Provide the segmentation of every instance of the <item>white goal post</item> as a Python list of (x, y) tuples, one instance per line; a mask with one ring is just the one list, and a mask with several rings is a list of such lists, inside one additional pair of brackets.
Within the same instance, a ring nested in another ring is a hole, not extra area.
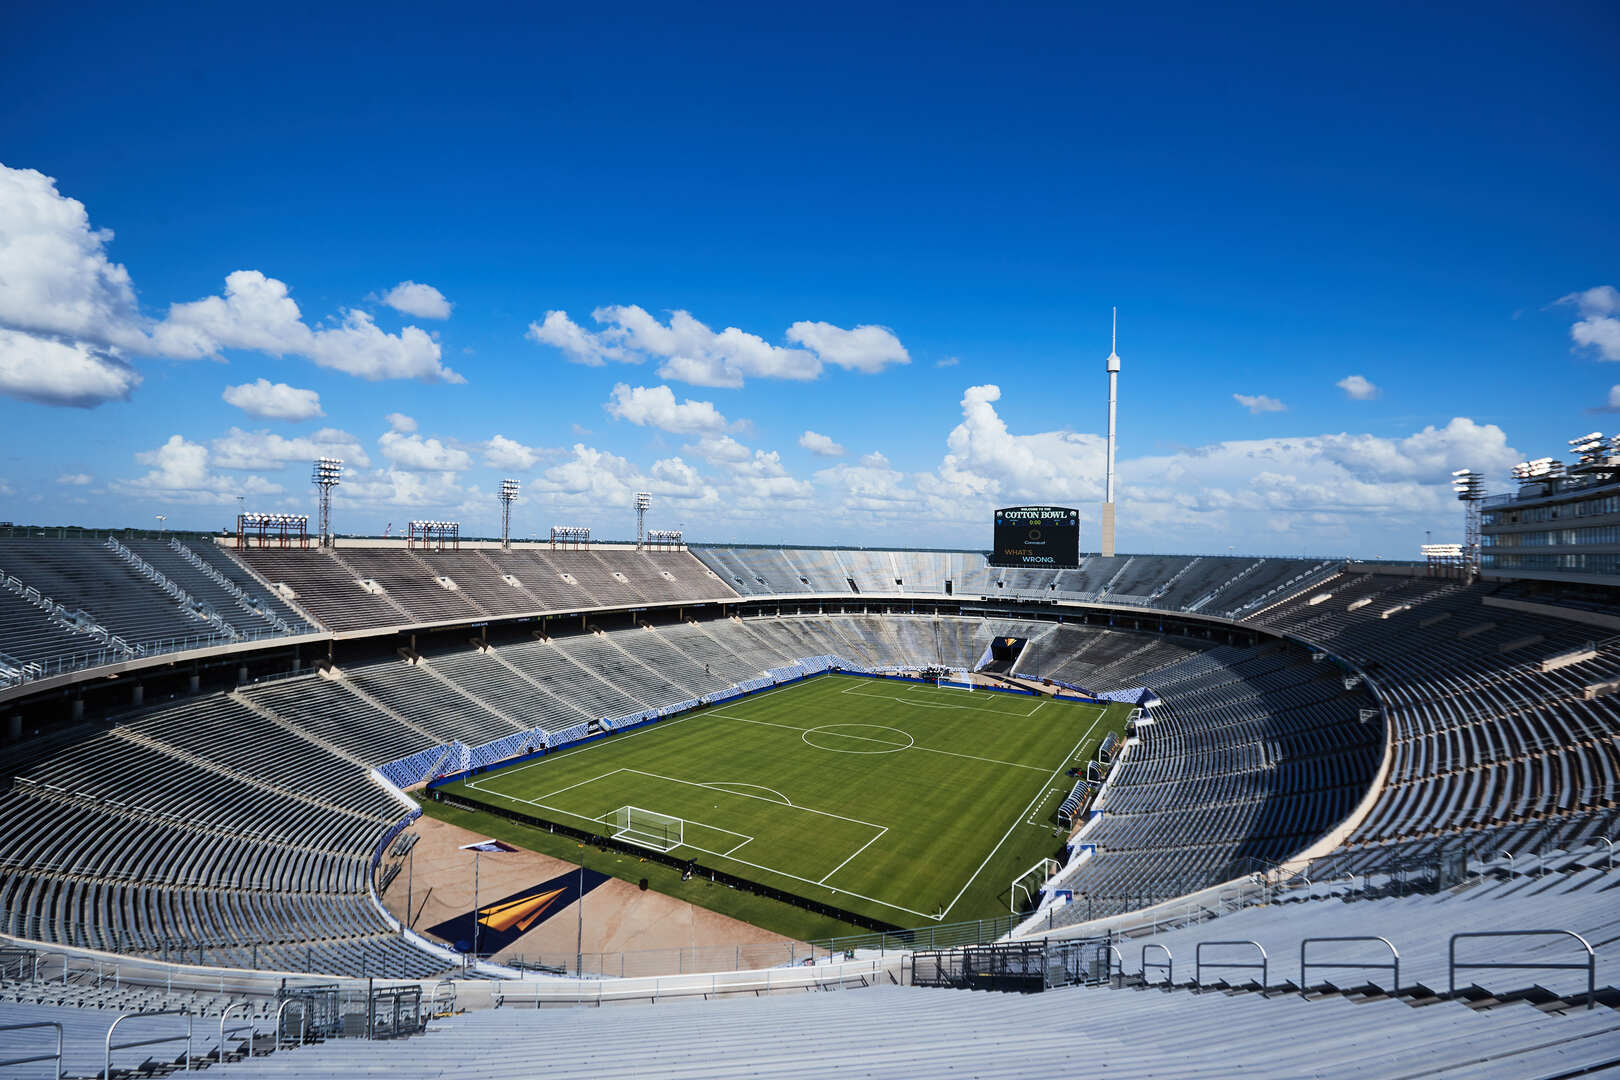
[(667, 852), (682, 845), (684, 836), (684, 819), (628, 805), (616, 809), (612, 816), (613, 833), (612, 838), (662, 852)]

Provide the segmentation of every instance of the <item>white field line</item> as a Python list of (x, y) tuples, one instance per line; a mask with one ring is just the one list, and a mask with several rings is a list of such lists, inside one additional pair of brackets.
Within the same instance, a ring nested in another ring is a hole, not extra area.
[(889, 830), (885, 829), (873, 837), (821, 879), (817, 883), (822, 884), (865, 850), (884, 835)]
[(742, 782), (722, 781), (710, 781), (707, 785), (725, 790), (734, 787), (743, 787), (770, 792), (778, 797), (782, 804), (791, 807), (795, 805), (784, 795), (775, 789), (766, 786)]
[[(945, 703), (926, 702), (911, 700), (889, 694), (876, 694), (860, 692), (863, 688), (859, 683), (843, 689), (840, 694), (885, 700), (912, 707), (922, 707), (966, 711), (978, 711), (1008, 718), (1028, 718), (1047, 702), (1043, 700), (1027, 711), (1021, 713), (1004, 710)], [(911, 686), (919, 686), (922, 684), (907, 684)]]
[[(1011, 834), (1032, 810), (1036, 802), (1044, 797), (1045, 793), (1044, 789), (1036, 794), (1029, 807), (1015, 819), (1001, 839), (969, 878), (962, 888), (940, 915), (935, 917), (937, 921), (942, 921), (967, 890)], [(1090, 736), (1096, 725), (1101, 721), (1103, 713), (1100, 713), (1091, 726), (1071, 750), (1071, 752), (1057, 768), (1052, 771), (1048, 784), (1049, 787), (1068, 765), (1083, 740)]]
[[(901, 751), (911, 749), (987, 763), (1030, 770), (1045, 773), (1045, 768), (928, 747), (917, 744), (902, 744), (890, 741), (838, 733), (838, 737), (898, 747)], [(768, 726), (802, 733), (814, 730), (752, 719), (720, 712), (710, 714), (711, 716), (764, 726)]]
[(1036, 820), (1040, 812), (1040, 807), (1054, 795), (1063, 796), (1064, 788), (1059, 787), (1048, 790), (1029, 817), (1024, 823), (1044, 829), (1048, 827), (1047, 822)]

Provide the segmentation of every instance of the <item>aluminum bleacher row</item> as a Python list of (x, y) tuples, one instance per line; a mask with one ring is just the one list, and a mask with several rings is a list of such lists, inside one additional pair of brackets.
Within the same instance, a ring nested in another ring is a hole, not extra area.
[(600, 547), (589, 550), (553, 550), (536, 547), (466, 547), (457, 551), (411, 551), (395, 546), (367, 546), (356, 542), (333, 549), (294, 549), (251, 547), (230, 552), (264, 580), (290, 592), (295, 603), (333, 631), (468, 620), (495, 617), (732, 598), (734, 594), (714, 573), (686, 551), (641, 551)]
[(206, 541), (77, 534), (66, 536), (22, 535), (0, 536), (0, 688), (47, 675), (155, 654), (317, 630), (287, 604)]
[(723, 582), (743, 596), (808, 594), (827, 595), (950, 595), (960, 597), (1036, 597), (1113, 603), (1240, 618), (1270, 598), (1285, 595), (1333, 573), (1338, 563), (1326, 560), (1221, 556), (1084, 556), (1077, 570), (1012, 569), (989, 566), (983, 552), (703, 546), (691, 549)]

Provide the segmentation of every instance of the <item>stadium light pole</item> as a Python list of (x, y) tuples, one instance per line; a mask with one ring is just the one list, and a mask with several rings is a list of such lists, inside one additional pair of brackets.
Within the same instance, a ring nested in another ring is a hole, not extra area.
[(645, 515), (651, 504), (651, 495), (647, 492), (638, 492), (635, 496), (635, 507), (637, 515), (637, 550), (643, 549), (645, 536)]
[(1115, 468), (1116, 446), (1117, 385), (1122, 362), (1117, 354), (1117, 306), (1113, 310), (1113, 326), (1110, 353), (1105, 362), (1105, 369), (1108, 375), (1108, 405), (1105, 480), (1105, 498), (1102, 508), (1099, 553), (1104, 557), (1115, 556)]
[(1481, 505), (1485, 497), (1483, 475), (1467, 468), (1456, 470), (1453, 474), (1453, 488), (1459, 500), (1464, 502), (1466, 510), (1464, 556), (1467, 571), (1471, 578), (1478, 576), (1480, 568), (1481, 528)]
[(332, 546), (330, 511), (331, 488), (340, 485), (343, 463), (342, 459), (322, 456), (315, 458), (312, 465), (312, 483), (318, 488), (318, 525), (320, 546), (328, 547)]
[(502, 549), (510, 549), (510, 518), (511, 506), (519, 494), (519, 482), (509, 478), (502, 480), (499, 495), (502, 506)]

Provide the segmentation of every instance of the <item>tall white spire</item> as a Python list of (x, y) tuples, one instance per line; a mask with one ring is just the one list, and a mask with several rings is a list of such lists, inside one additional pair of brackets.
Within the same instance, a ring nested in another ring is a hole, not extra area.
[(1117, 305), (1113, 310), (1111, 348), (1105, 364), (1109, 382), (1105, 482), (1105, 499), (1102, 509), (1100, 551), (1103, 556), (1112, 557), (1115, 553), (1115, 472), (1116, 438), (1117, 383), (1122, 361), (1117, 353)]

